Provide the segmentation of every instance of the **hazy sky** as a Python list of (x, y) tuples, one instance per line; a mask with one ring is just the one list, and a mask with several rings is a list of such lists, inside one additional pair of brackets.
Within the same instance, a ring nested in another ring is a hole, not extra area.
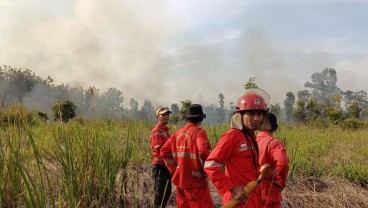
[(0, 65), (9, 65), (16, 68), (29, 69), (44, 78), (51, 75), (56, 84), (65, 83), (72, 85), (81, 84), (84, 88), (95, 86), (103, 91), (109, 87), (116, 87), (123, 92), (126, 108), (132, 96), (142, 103), (143, 99), (150, 99), (154, 105), (168, 105), (189, 99), (196, 103), (211, 104), (218, 104), (218, 93), (224, 93), (226, 106), (235, 101), (243, 91), (243, 86), (250, 77), (256, 77), (256, 84), (271, 94), (271, 103), (282, 103), (287, 91), (297, 92), (304, 89), (304, 83), (311, 80), (311, 75), (328, 67), (337, 69), (338, 85), (342, 90), (368, 90), (368, 1), (346, 0), (214, 0), (69, 0), (56, 1), (36, 0), (0, 0)]

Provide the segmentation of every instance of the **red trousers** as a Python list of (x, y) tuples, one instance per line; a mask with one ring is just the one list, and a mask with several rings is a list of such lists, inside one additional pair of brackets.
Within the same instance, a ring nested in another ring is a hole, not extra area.
[(213, 208), (213, 204), (208, 186), (201, 188), (176, 188), (176, 193), (177, 207), (180, 208)]

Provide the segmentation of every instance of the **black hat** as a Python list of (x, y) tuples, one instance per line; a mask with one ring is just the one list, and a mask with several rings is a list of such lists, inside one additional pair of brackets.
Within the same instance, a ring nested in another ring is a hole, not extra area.
[(190, 118), (199, 117), (206, 118), (206, 115), (203, 113), (202, 106), (198, 104), (193, 104), (187, 107), (186, 115), (185, 113), (184, 118)]
[(272, 132), (276, 131), (278, 127), (277, 120), (277, 119), (276, 115), (270, 112), (269, 112), (267, 116), (272, 128)]

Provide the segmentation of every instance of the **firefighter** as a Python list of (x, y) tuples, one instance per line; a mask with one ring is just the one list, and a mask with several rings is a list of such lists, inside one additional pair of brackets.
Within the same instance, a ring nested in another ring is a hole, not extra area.
[(156, 111), (156, 117), (158, 121), (157, 125), (154, 128), (150, 133), (151, 149), (153, 154), (152, 165), (152, 173), (154, 181), (154, 189), (155, 193), (154, 198), (154, 204), (155, 208), (161, 207), (164, 208), (166, 205), (169, 198), (170, 198), (172, 186), (171, 181), (171, 176), (160, 155), (160, 150), (165, 142), (169, 139), (170, 135), (167, 125), (169, 121), (171, 111), (166, 107), (158, 107)]
[[(258, 149), (254, 130), (258, 130), (262, 123), (264, 117), (268, 110), (265, 100), (261, 95), (254, 93), (248, 93), (240, 96), (237, 102), (237, 106), (231, 120), (231, 128), (221, 138), (205, 162), (205, 170), (209, 178), (217, 189), (220, 195), (223, 196), (223, 205), (234, 198), (240, 202), (236, 207), (243, 207), (256, 208), (260, 207), (261, 200), (260, 195), (260, 188), (256, 188), (248, 197), (242, 188), (251, 181), (256, 181), (260, 173), (259, 171), (260, 167), (258, 163)], [(225, 165), (225, 170), (222, 169)]]
[(262, 208), (281, 208), (281, 203), (282, 199), (281, 192), (286, 185), (286, 183), (289, 167), (289, 160), (286, 154), (286, 151), (284, 146), (277, 138), (273, 137), (273, 133), (277, 130), (278, 126), (276, 116), (272, 113), (268, 113), (265, 121), (269, 122), (270, 126), (267, 130), (259, 132), (256, 139), (259, 149), (259, 164), (262, 165), (267, 163), (271, 165), (271, 169), (268, 176), (264, 179), (260, 186), (261, 186)]
[(209, 190), (207, 179), (203, 168), (204, 162), (211, 151), (211, 147), (205, 131), (199, 127), (201, 123), (206, 116), (203, 112), (201, 105), (197, 104), (193, 104), (188, 107), (185, 115), (186, 125), (174, 133), (161, 149), (161, 156), (169, 170), (172, 176), (172, 182), (176, 187), (176, 192), (177, 208), (212, 208), (213, 204)]

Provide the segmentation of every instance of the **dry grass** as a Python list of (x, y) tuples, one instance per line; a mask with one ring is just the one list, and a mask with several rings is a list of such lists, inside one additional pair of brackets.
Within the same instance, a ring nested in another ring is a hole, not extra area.
[(283, 207), (290, 207), (313, 208), (368, 208), (368, 192), (367, 188), (361, 187), (341, 178), (325, 178), (321, 179), (315, 178), (304, 178), (296, 177), (292, 180), (290, 180), (287, 186), (283, 192), (284, 201), (283, 203)]
[[(282, 207), (287, 208), (368, 208), (368, 189), (360, 186), (341, 178), (307, 178), (295, 177), (291, 180), (289, 180), (287, 187), (284, 189), (283, 194), (284, 199)], [(153, 182), (151, 176), (150, 164), (145, 165), (138, 165), (129, 168), (128, 186), (127, 193), (121, 195), (124, 201), (120, 207), (153, 207)], [(221, 199), (212, 184), (210, 182), (210, 189), (214, 204), (214, 208), (221, 208)], [(175, 186), (173, 186), (171, 197), (166, 208), (172, 208), (176, 207), (175, 192)]]

